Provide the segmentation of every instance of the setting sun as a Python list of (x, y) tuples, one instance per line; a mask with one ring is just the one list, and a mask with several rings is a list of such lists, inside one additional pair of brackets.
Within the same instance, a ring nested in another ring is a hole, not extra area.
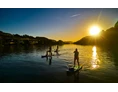
[(89, 31), (90, 33), (90, 35), (98, 35), (100, 32), (100, 28), (97, 26), (92, 26)]

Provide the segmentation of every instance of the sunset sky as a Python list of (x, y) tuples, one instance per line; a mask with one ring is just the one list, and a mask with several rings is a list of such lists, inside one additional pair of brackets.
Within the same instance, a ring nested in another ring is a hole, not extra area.
[(4, 32), (15, 34), (19, 34), (21, 35), (25, 34), (33, 36), (41, 36), (46, 37), (51, 39), (69, 41), (76, 41), (80, 39), (85, 36), (89, 35), (89, 28), (94, 25), (98, 25), (101, 29), (101, 30), (105, 30), (113, 26), (118, 20), (118, 9), (106, 8), (83, 8), (42, 8), (7, 8), (0, 8), (0, 30)]

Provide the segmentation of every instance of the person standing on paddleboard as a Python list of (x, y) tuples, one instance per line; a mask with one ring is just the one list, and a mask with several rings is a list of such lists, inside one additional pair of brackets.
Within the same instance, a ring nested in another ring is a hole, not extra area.
[(47, 56), (49, 56), (47, 55), (52, 56), (52, 49), (50, 45), (48, 52), (47, 50), (46, 55)]
[(79, 53), (77, 49), (77, 47), (74, 52), (74, 68), (75, 66), (76, 60), (77, 62), (79, 67)]
[(56, 48), (55, 52), (58, 52), (58, 46), (57, 44), (57, 50)]
[(57, 47), (55, 51), (53, 52), (56, 52), (57, 56), (58, 55), (60, 54), (57, 52), (59, 52), (58, 48), (58, 44)]

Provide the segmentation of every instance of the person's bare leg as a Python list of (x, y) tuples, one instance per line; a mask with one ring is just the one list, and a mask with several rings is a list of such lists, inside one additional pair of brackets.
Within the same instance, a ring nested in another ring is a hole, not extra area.
[(75, 68), (75, 63), (76, 59), (74, 57), (74, 66)]
[(52, 52), (49, 52), (49, 56), (52, 56)]
[(77, 58), (77, 61), (79, 67), (79, 58)]

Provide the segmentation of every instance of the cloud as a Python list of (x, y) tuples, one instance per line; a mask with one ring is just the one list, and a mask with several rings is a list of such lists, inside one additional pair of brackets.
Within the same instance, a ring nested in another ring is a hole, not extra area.
[(69, 17), (76, 17), (82, 14), (75, 14)]

